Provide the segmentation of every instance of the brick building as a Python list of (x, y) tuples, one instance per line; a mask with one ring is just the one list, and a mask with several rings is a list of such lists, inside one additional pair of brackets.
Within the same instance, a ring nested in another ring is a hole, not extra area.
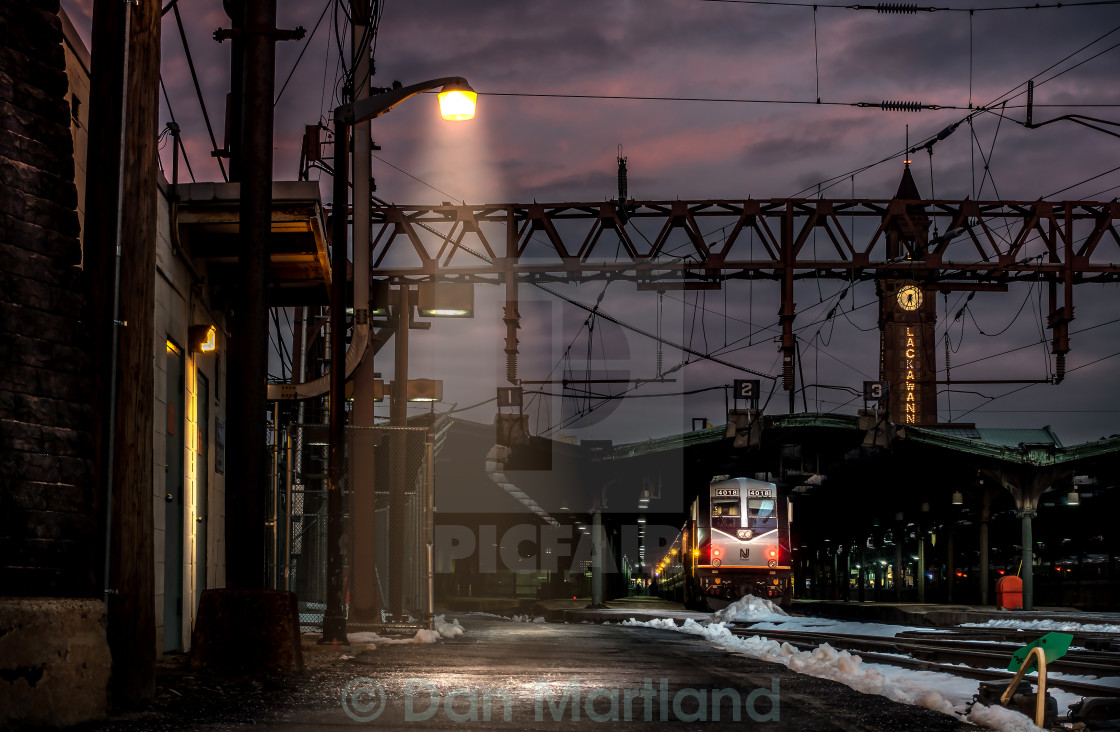
[(80, 105), (71, 105), (58, 1), (0, 3), (0, 374), (0, 725), (19, 722), (68, 724), (106, 714), (109, 659), (100, 581), (103, 556), (99, 517), (104, 510), (93, 475), (91, 387), (87, 349), (88, 316), (80, 285), (82, 251), (72, 132), (79, 132)]

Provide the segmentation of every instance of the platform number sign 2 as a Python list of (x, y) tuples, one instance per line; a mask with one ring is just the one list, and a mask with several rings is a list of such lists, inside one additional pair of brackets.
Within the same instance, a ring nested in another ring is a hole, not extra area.
[(869, 402), (872, 401), (885, 401), (889, 394), (889, 382), (883, 381), (864, 381), (864, 400)]
[(734, 381), (734, 392), (735, 400), (746, 400), (753, 408), (757, 407), (760, 391), (760, 380), (740, 380), (738, 379)]

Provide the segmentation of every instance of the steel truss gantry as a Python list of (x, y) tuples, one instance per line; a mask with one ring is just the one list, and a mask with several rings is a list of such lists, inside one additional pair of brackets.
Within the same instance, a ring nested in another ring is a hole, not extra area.
[[(1049, 327), (1053, 330), (1052, 352), (1058, 356), (1060, 378), (1069, 347), (1068, 324), (1073, 318), (1073, 285), (1120, 281), (1120, 202), (1040, 201), (905, 200), (896, 199), (786, 199), (624, 202), (411, 206), (374, 206), (372, 216), (372, 277), (397, 282), (427, 279), (507, 285), (507, 351), (516, 349), (516, 291), (518, 283), (575, 282), (618, 279), (635, 282), (639, 290), (719, 289), (727, 279), (765, 279), (781, 283), (782, 350), (788, 365), (793, 359), (794, 281), (805, 278), (829, 278), (851, 282), (902, 278), (915, 280), (932, 291), (975, 290), (1005, 291), (1012, 282), (1042, 281), (1049, 286)], [(915, 232), (890, 253), (887, 234), (891, 231)]]

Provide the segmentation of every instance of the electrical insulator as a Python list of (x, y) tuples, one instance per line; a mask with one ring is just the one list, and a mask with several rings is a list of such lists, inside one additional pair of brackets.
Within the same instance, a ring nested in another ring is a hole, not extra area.
[(894, 101), (883, 101), (880, 105), (881, 109), (885, 111), (895, 111), (918, 112), (922, 110), (925, 106), (920, 102)]
[(918, 10), (916, 4), (888, 3), (881, 3), (876, 6), (877, 12), (885, 14), (915, 14)]
[(1054, 383), (1059, 385), (1064, 379), (1066, 368), (1066, 361), (1064, 353), (1058, 353), (1056, 359), (1056, 373)]

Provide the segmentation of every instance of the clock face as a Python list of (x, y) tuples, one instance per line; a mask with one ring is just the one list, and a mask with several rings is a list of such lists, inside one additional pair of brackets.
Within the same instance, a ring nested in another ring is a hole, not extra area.
[(897, 300), (900, 306), (903, 310), (912, 311), (916, 310), (921, 306), (923, 298), (920, 288), (913, 284), (902, 287), (897, 294)]

